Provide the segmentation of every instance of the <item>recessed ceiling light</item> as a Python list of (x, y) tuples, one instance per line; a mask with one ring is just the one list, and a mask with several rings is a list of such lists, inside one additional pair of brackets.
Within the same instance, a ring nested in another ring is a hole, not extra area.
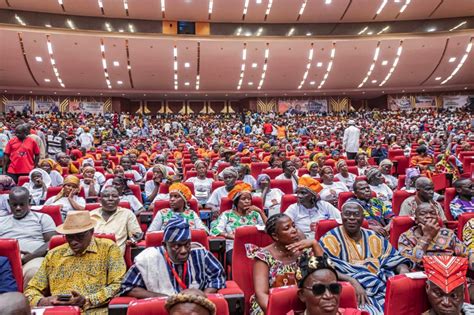
[(469, 87), (464, 87), (465, 90), (469, 89), (467, 88)]
[(456, 57), (451, 57), (449, 60), (450, 63), (454, 62), (456, 59)]
[(114, 66), (118, 67), (120, 65), (118, 61), (114, 61), (113, 64)]
[(146, 94), (143, 94), (143, 96), (146, 96)]
[(308, 93), (304, 93), (305, 97), (307, 94)]
[(29, 91), (29, 93), (32, 93), (32, 91)]
[(185, 86), (189, 86), (191, 84), (189, 82), (185, 82)]
[(248, 85), (251, 86), (253, 85), (253, 82), (248, 82)]
[(306, 35), (307, 36), (311, 36), (313, 34), (311, 32), (307, 32)]
[(118, 82), (117, 80), (117, 84), (121, 85), (122, 83), (123, 85), (123, 81), (119, 80)]
[(262, 0), (256, 0), (256, 4), (261, 4), (262, 2)]
[(50, 24), (45, 24), (45, 27), (50, 28), (53, 26)]
[(37, 56), (35, 58), (37, 62), (42, 62), (43, 61), (42, 58), (43, 57)]
[(325, 0), (325, 4), (331, 4), (332, 0)]
[(322, 62), (318, 62), (317, 65), (317, 67), (322, 67), (323, 65), (323, 63)]
[(425, 89), (422, 89), (423, 92), (425, 92)]
[(190, 63), (189, 62), (185, 62), (184, 65), (185, 68), (189, 68), (190, 67)]
[(78, 92), (77, 95), (80, 95), (82, 93)]
[(314, 81), (312, 81), (311, 80), (310, 85), (315, 85), (316, 82)]
[(58, 92), (54, 92), (55, 96), (57, 93)]
[(436, 77), (435, 80), (439, 81), (440, 79), (441, 81), (441, 77)]
[(50, 82), (50, 79), (46, 78), (43, 80), (46, 82)]
[(373, 35), (373, 31), (370, 31), (366, 34), (370, 35)]
[(257, 67), (257, 63), (252, 63), (252, 68), (256, 68)]
[(402, 90), (402, 93), (405, 93), (405, 90)]
[(430, 28), (426, 31), (428, 32), (432, 32), (436, 31), (436, 28), (434, 27)]
[(377, 80), (373, 80), (371, 81), (373, 84), (377, 83)]
[(384, 66), (388, 64), (388, 61), (387, 60), (383, 60), (381, 64)]

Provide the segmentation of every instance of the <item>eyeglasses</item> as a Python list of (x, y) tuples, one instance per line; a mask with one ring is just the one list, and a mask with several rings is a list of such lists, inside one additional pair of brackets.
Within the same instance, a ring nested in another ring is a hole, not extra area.
[(311, 287), (302, 287), (305, 289), (311, 290), (313, 294), (313, 295), (318, 296), (322, 295), (327, 291), (325, 290), (329, 290), (330, 293), (334, 295), (338, 295), (341, 293), (342, 289), (342, 285), (339, 283), (332, 283), (328, 285), (320, 284), (315, 284)]

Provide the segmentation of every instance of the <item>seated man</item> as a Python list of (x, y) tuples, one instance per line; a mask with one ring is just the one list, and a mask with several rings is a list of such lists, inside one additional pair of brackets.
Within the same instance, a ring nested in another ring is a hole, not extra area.
[(50, 250), (46, 256), (40, 268), (28, 285), (25, 294), (29, 301), (31, 306), (47, 306), (70, 305), (78, 306), (87, 314), (109, 314), (106, 305), (112, 297), (116, 295), (120, 288), (120, 284), (126, 270), (125, 262), (119, 248), (112, 240), (93, 237), (96, 223), (90, 216), (89, 211), (72, 211), (67, 214), (65, 222), (56, 229), (58, 233), (65, 235), (67, 243)]
[(463, 315), (474, 314), (474, 306), (464, 302), (467, 266), (468, 262), (465, 258), (448, 256), (428, 256), (423, 258), (423, 263), (425, 267), (425, 272), (427, 279), (426, 292), (431, 309), (421, 315), (443, 315), (447, 314), (454, 315)]
[(379, 234), (385, 237), (389, 237), (390, 225), (391, 220), (394, 215), (390, 208), (385, 205), (384, 202), (377, 198), (376, 197), (372, 198), (372, 193), (369, 185), (366, 180), (355, 181), (353, 189), (356, 197), (349, 200), (350, 201), (355, 202), (361, 205), (364, 210), (364, 216), (369, 224), (369, 228)]
[(6, 216), (0, 217), (0, 238), (12, 238), (18, 240), (22, 258), (24, 282), (25, 287), (40, 267), (48, 248), (48, 242), (55, 233), (55, 223), (49, 215), (31, 211), (29, 202), (30, 196), (28, 189), (21, 187), (15, 187), (10, 191), (9, 198), (9, 207), (11, 208), (12, 214)]
[(361, 228), (364, 217), (364, 210), (358, 202), (348, 201), (343, 205), (341, 214), (342, 218), (342, 225), (326, 233), (320, 240), (320, 245), (328, 255), (338, 273), (339, 281), (349, 281), (355, 289), (359, 304), (359, 308), (367, 311), (372, 314), (383, 314), (384, 309), (386, 280), (393, 275), (407, 273), (411, 264), (410, 260), (402, 256), (390, 245), (389, 241), (373, 231)]
[(431, 203), (420, 203), (415, 212), (415, 225), (400, 236), (398, 243), (398, 247), (401, 255), (409, 259), (415, 264), (417, 269), (423, 269), (421, 264), (423, 256), (452, 256), (471, 257), (470, 253), (464, 244), (460, 241), (452, 230), (440, 227), (437, 212)]
[(460, 179), (454, 182), (453, 185), (456, 191), (456, 197), (451, 201), (450, 206), (450, 210), (452, 215), (455, 220), (457, 220), (459, 215), (463, 213), (467, 213), (474, 212), (474, 192), (472, 179), (468, 178), (466, 179)]
[(434, 195), (434, 185), (431, 179), (424, 177), (419, 177), (415, 182), (416, 194), (405, 199), (401, 205), (400, 212), (399, 216), (414, 216), (418, 204), (425, 202), (429, 202), (434, 206), (437, 211), (439, 217), (441, 217), (442, 221), (447, 221), (446, 217), (442, 208), (440, 204), (433, 199)]
[(174, 216), (168, 223), (165, 229), (163, 238), (164, 246), (147, 248), (135, 258), (135, 263), (127, 273), (122, 283), (120, 294), (138, 298), (146, 298), (173, 295), (189, 288), (199, 289), (207, 293), (215, 293), (220, 289), (225, 287), (225, 279), (223, 267), (211, 253), (200, 246), (196, 247), (191, 242), (191, 235), (189, 225), (181, 216)]

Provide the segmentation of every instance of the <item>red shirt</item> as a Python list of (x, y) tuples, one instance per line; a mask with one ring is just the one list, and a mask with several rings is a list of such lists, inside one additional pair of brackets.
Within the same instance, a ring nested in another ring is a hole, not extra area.
[(10, 163), (7, 172), (13, 174), (27, 174), (35, 167), (34, 163), (34, 159), (35, 155), (39, 155), (40, 151), (39, 147), (35, 140), (31, 138), (27, 137), (23, 142), (16, 137), (15, 137), (7, 143), (5, 150), (5, 154), (9, 155)]
[(263, 130), (264, 134), (268, 135), (272, 133), (273, 129), (273, 128), (272, 124), (268, 123), (265, 123), (263, 126)]

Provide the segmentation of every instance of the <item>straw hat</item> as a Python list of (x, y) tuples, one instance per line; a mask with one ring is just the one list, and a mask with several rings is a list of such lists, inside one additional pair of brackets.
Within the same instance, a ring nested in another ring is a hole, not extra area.
[(76, 234), (84, 232), (89, 230), (95, 227), (96, 221), (90, 217), (90, 211), (71, 211), (67, 213), (67, 215), (64, 224), (59, 225), (56, 229), (57, 232), (61, 234)]

